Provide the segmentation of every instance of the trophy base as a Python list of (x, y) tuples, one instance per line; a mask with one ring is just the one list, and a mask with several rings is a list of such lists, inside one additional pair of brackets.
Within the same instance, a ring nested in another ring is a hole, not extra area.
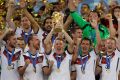
[(58, 33), (56, 32), (62, 32), (62, 29), (60, 28), (55, 28), (54, 31), (54, 32)]

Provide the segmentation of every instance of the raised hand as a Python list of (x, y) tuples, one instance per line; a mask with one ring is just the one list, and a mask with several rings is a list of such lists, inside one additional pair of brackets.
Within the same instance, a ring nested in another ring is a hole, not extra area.
[(105, 17), (105, 19), (112, 20), (112, 14), (106, 14)]
[(48, 61), (50, 67), (52, 67), (54, 65), (54, 61), (50, 60), (52, 61)]
[(25, 59), (25, 64), (27, 67), (30, 63), (30, 60), (28, 59), (26, 61)]
[(82, 0), (69, 0), (68, 7), (70, 10), (71, 11), (75, 11), (78, 5)]
[(9, 4), (14, 4), (14, 0), (9, 0)]
[(25, 0), (21, 0), (20, 3), (20, 8), (25, 8), (26, 4)]
[(15, 1), (13, 0), (9, 0), (7, 4), (6, 2), (6, 7), (14, 7), (15, 3)]

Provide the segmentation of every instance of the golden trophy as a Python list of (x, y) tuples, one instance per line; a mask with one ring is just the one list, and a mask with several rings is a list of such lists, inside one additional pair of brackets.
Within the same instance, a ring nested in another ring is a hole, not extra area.
[(46, 0), (41, 0), (41, 2), (45, 3), (49, 2)]
[[(52, 20), (54, 23), (55, 25), (56, 23), (54, 30), (54, 32), (62, 32), (62, 29), (61, 26), (62, 28), (61, 24), (63, 23), (62, 20), (63, 22), (63, 17), (62, 13), (58, 12), (53, 12), (52, 16)], [(60, 23), (60, 25), (58, 25), (56, 24)]]
[(65, 2), (65, 0), (60, 0), (61, 3)]

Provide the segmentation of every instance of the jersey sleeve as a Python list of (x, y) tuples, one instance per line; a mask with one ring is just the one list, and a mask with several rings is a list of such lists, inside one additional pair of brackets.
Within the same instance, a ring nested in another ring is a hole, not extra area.
[(94, 57), (95, 60), (97, 60), (97, 56), (95, 50), (92, 50), (90, 53), (91, 56)]
[(71, 55), (67, 49), (65, 52), (68, 56), (69, 60), (72, 61), (72, 53)]
[(44, 54), (42, 65), (42, 67), (48, 66), (47, 61), (48, 61), (46, 57), (45, 56)]
[(18, 61), (18, 67), (26, 65), (25, 64), (25, 63), (23, 55), (21, 53), (20, 58)]
[(78, 24), (80, 29), (82, 29), (86, 26), (85, 25), (89, 24), (87, 21), (82, 18), (82, 16), (80, 16), (77, 12), (73, 12), (70, 14), (73, 19), (76, 23), (77, 24)]
[(100, 30), (103, 32), (101, 33), (100, 34), (101, 39), (106, 39), (110, 37), (110, 33), (107, 27), (103, 25), (102, 24)]
[(119, 56), (118, 60), (119, 58), (119, 62), (118, 65), (119, 63), (118, 67), (119, 75), (120, 73), (120, 54)]

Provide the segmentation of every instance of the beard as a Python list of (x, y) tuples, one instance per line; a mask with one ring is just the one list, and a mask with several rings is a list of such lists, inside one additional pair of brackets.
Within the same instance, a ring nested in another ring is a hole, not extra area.
[(38, 45), (34, 45), (34, 48), (37, 50), (41, 49), (40, 48), (40, 44), (36, 44)]
[(108, 49), (112, 49), (112, 46), (108, 46)]
[(61, 48), (57, 48), (57, 51), (61, 51), (62, 49)]
[(88, 49), (86, 47), (82, 47), (84, 48), (82, 49), (86, 51)]
[(29, 29), (30, 27), (30, 25), (24, 24), (22, 27), (26, 29)]
[(52, 28), (51, 26), (47, 26), (46, 29), (46, 30), (50, 32)]
[(11, 48), (15, 48), (17, 46), (15, 44), (11, 44), (9, 45)]
[(82, 50), (83, 53), (89, 52), (89, 50), (85, 47), (83, 47)]
[(106, 50), (107, 49), (103, 48), (100, 50), (105, 52)]

